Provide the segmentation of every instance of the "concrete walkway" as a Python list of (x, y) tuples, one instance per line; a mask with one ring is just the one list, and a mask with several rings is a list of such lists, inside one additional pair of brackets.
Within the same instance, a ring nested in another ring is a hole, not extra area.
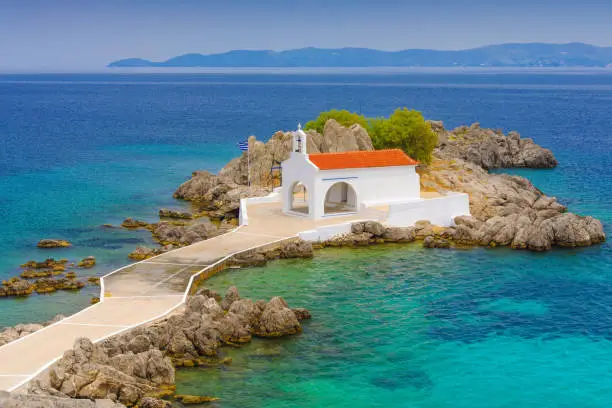
[(156, 257), (124, 267), (105, 276), (101, 281), (101, 302), (37, 332), (0, 347), (0, 390), (12, 391), (21, 387), (46, 369), (62, 356), (63, 352), (71, 348), (77, 338), (87, 337), (96, 342), (137, 326), (162, 318), (183, 304), (186, 299), (195, 277), (200, 274), (211, 274), (218, 269), (220, 263), (229, 256), (251, 249), (295, 237), (299, 232), (315, 229), (322, 226), (345, 223), (357, 219), (384, 219), (385, 212), (371, 209), (357, 214), (333, 217), (317, 222), (304, 218), (282, 215), (280, 203), (248, 205), (249, 224), (226, 234), (160, 255)]

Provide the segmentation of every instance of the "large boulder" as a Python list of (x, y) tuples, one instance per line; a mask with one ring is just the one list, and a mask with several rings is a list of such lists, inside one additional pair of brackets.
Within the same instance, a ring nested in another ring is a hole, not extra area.
[(257, 336), (264, 337), (278, 337), (297, 333), (302, 331), (301, 326), (295, 314), (288, 306), (284, 299), (280, 297), (275, 297), (265, 306), (258, 323), (254, 328), (254, 332)]

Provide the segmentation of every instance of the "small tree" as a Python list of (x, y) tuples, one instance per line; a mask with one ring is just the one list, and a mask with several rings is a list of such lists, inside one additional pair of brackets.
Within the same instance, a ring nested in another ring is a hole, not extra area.
[(399, 148), (405, 151), (408, 155), (417, 160), (424, 163), (430, 163), (432, 152), (436, 145), (438, 140), (437, 134), (433, 131), (420, 112), (404, 108), (398, 109), (387, 119), (383, 118), (371, 119), (368, 128), (369, 133), (372, 139), (374, 147), (378, 149)]
[(344, 110), (338, 110), (334, 109), (329, 111), (320, 113), (316, 120), (307, 122), (305, 126), (305, 130), (314, 130), (322, 134), (326, 122), (330, 119), (333, 119), (343, 126), (348, 127), (352, 126), (354, 124), (358, 124), (365, 128), (368, 126), (368, 120), (362, 115)]

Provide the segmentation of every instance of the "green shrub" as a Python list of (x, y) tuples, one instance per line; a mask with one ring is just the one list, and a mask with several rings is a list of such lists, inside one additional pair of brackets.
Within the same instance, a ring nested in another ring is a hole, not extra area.
[(400, 148), (413, 158), (424, 163), (430, 163), (432, 153), (438, 141), (437, 134), (433, 131), (420, 112), (403, 108), (397, 108), (389, 118), (380, 117), (376, 118), (367, 118), (362, 115), (344, 110), (331, 110), (320, 114), (318, 118), (306, 124), (305, 130), (311, 129), (321, 133), (327, 120), (334, 119), (344, 126), (350, 126), (354, 124), (359, 124), (367, 130), (376, 149)]
[(322, 134), (326, 122), (330, 119), (334, 119), (343, 126), (348, 127), (352, 126), (354, 124), (358, 124), (365, 128), (368, 126), (368, 120), (362, 115), (344, 110), (338, 110), (334, 109), (329, 111), (320, 113), (316, 120), (307, 122), (305, 126), (305, 130), (314, 130)]
[(374, 147), (378, 149), (400, 148), (413, 158), (424, 163), (431, 163), (431, 155), (437, 143), (438, 139), (437, 134), (433, 131), (420, 112), (406, 108), (396, 109), (388, 119), (382, 118), (378, 118), (370, 120), (368, 131), (372, 140)]

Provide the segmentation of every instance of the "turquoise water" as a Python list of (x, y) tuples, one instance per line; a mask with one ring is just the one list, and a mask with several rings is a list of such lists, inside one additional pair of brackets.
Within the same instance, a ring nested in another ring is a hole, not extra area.
[(350, 407), (607, 407), (611, 398), (612, 340), (610, 324), (612, 285), (609, 266), (596, 262), (600, 255), (600, 248), (536, 254), (506, 250), (424, 250), (417, 244), (402, 246), (385, 246), (351, 250), (322, 250), (309, 261), (277, 261), (267, 267), (221, 273), (208, 281), (207, 285), (221, 292), (236, 284), (242, 296), (265, 299), (280, 294), (293, 306), (305, 306), (313, 313), (313, 319), (305, 324), (301, 335), (285, 340), (259, 340), (241, 349), (225, 350), (235, 361), (228, 367), (180, 370), (177, 375), (179, 392), (219, 396), (223, 407), (345, 406)]
[[(294, 74), (42, 75), (0, 75), (0, 245), (0, 279), (17, 274), (16, 266), (30, 259), (96, 256), (100, 264), (83, 274), (104, 274), (127, 262), (127, 254), (137, 245), (151, 243), (148, 233), (100, 228), (103, 223), (117, 224), (129, 216), (154, 221), (159, 207), (185, 208), (187, 204), (171, 199), (172, 191), (196, 169), (217, 170), (238, 152), (234, 144), (252, 133), (265, 140), (278, 129), (292, 129), (324, 110), (342, 107), (372, 116), (383, 115), (402, 105), (423, 111), (427, 118), (444, 120), (448, 127), (479, 121), (482, 126), (516, 130), (553, 150), (561, 165), (554, 170), (514, 170), (576, 212), (600, 217), (609, 236), (612, 222), (612, 119), (612, 74), (545, 72), (524, 74), (482, 71), (469, 73), (440, 73), (368, 74)], [(266, 268), (236, 271), (215, 276), (209, 283), (222, 290), (235, 283), (245, 297), (284, 296), (292, 305), (307, 307), (314, 313), (303, 334), (287, 340), (257, 341), (241, 349), (228, 350), (235, 362), (226, 368), (185, 370), (178, 373), (179, 391), (222, 396), (221, 406), (263, 407), (278, 406), (543, 407), (608, 407), (612, 388), (612, 316), (611, 247), (609, 243), (596, 247), (539, 254), (501, 249), (425, 250), (416, 245), (319, 252), (313, 261), (279, 261)], [(55, 313), (72, 313), (87, 305), (96, 287), (85, 291), (17, 299), (0, 299), (0, 326), (50, 319)], [(66, 238), (74, 243), (73, 249), (44, 251), (34, 245), (42, 237)]]

